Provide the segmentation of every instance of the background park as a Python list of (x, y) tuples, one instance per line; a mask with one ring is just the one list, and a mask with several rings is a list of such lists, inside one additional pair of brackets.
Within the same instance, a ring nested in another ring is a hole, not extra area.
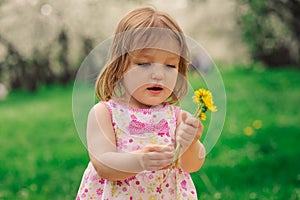
[[(202, 45), (215, 62), (222, 76), (227, 95), (226, 118), (222, 132), (215, 146), (209, 153), (202, 169), (198, 172), (192, 174), (200, 199), (300, 199), (300, 122), (300, 20), (300, 0), (261, 1), (257, 0), (203, 0), (153, 1), (139, 0), (122, 1), (86, 0), (59, 1), (49, 0), (0, 0), (0, 144), (1, 148), (0, 161), (0, 199), (74, 199), (84, 170), (89, 160), (87, 152), (77, 133), (72, 112), (72, 94), (75, 75), (83, 60), (96, 45), (112, 35), (118, 20), (130, 10), (139, 6), (151, 5), (172, 15), (179, 23), (186, 34)], [(195, 87), (202, 87), (201, 82), (191, 76), (190, 83)], [(205, 65), (203, 69), (209, 71), (209, 65)]]

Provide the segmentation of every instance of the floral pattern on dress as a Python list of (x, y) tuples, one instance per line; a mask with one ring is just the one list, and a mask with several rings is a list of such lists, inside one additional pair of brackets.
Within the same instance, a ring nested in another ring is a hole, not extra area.
[[(195, 187), (189, 173), (185, 172), (181, 169), (174, 168), (168, 173), (168, 169), (155, 171), (143, 171), (125, 180), (116, 181), (112, 181), (99, 177), (91, 162), (90, 162), (85, 171), (77, 195), (76, 200), (85, 200), (89, 199), (102, 200), (110, 200), (114, 199), (127, 200), (181, 200), (185, 199), (192, 200), (196, 200), (197, 196)], [(118, 152), (130, 152), (142, 149), (145, 145), (152, 144), (167, 145), (175, 143), (175, 130), (177, 121), (178, 107), (169, 105), (168, 104), (163, 107), (157, 108), (143, 109), (133, 108), (118, 102), (114, 99), (104, 103), (110, 112), (112, 119), (112, 123), (115, 133), (116, 143)]]

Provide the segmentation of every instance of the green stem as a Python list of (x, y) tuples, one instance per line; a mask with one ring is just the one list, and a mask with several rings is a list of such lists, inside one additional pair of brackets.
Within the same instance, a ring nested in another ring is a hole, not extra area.
[(177, 168), (179, 157), (179, 156), (181, 149), (181, 145), (179, 144), (177, 144), (175, 151), (174, 160), (173, 158), (172, 166), (176, 166)]

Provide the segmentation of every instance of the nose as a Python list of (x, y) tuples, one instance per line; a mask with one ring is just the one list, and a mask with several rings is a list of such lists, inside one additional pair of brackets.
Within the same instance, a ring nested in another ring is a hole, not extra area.
[(153, 69), (152, 71), (151, 78), (157, 80), (162, 80), (164, 77), (164, 72), (162, 68), (162, 66), (156, 65)]

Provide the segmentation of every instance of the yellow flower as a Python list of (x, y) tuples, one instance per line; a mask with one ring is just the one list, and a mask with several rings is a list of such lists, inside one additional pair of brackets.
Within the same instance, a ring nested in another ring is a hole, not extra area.
[(260, 129), (262, 126), (262, 121), (260, 120), (255, 120), (252, 125), (254, 125), (252, 126), (256, 129)]
[(206, 115), (205, 114), (201, 112), (199, 116), (198, 117), (202, 120), (206, 120)]
[(209, 94), (210, 92), (202, 88), (200, 89), (195, 91), (194, 94), (193, 98), (195, 103), (197, 103), (199, 105), (203, 103), (201, 100), (203, 98), (205, 98), (211, 94)]
[(209, 110), (213, 112), (217, 111), (217, 109), (214, 105), (211, 92), (202, 88), (199, 88), (201, 89), (195, 91), (194, 94), (193, 98), (194, 102), (198, 105), (198, 109), (195, 115), (196, 116), (203, 120), (205, 120), (206, 119), (206, 115), (204, 113), (208, 110)]
[(252, 127), (248, 126), (244, 128), (244, 134), (248, 136), (249, 136), (253, 135), (254, 131)]
[(217, 111), (217, 110), (216, 106), (212, 105), (214, 104), (212, 98), (211, 94), (205, 97), (203, 97), (203, 101), (208, 110), (212, 111), (213, 112)]

